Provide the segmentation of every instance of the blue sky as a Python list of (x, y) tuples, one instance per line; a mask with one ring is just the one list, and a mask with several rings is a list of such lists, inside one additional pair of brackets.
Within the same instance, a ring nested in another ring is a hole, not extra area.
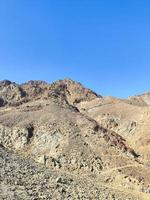
[(121, 97), (125, 97), (147, 91), (150, 91), (150, 1), (148, 0), (56, 0), (0, 0), (0, 80), (7, 79), (20, 83), (31, 79), (38, 80), (44, 80), (51, 82), (58, 79), (69, 78), (73, 79), (82, 83), (86, 86), (94, 90), (98, 93), (104, 95), (111, 95)]

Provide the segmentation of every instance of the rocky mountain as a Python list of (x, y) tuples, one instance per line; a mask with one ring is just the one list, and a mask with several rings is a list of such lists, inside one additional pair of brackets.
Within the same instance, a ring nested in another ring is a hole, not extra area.
[(0, 195), (1, 199), (40, 199), (94, 199), (135, 200), (150, 199), (150, 142), (149, 123), (150, 111), (148, 101), (143, 97), (145, 104), (137, 103), (137, 98), (132, 98), (125, 100), (119, 99), (112, 97), (103, 97), (88, 89), (79, 83), (66, 79), (49, 84), (43, 81), (30, 81), (20, 85), (7, 80), (0, 82), (0, 168)]

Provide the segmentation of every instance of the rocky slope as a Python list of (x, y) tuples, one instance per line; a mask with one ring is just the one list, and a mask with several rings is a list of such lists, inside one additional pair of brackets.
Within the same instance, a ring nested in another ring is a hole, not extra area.
[(150, 104), (150, 93), (148, 92), (146, 93), (145, 93), (141, 95), (133, 96), (128, 98), (129, 102), (134, 105), (143, 106), (149, 106)]
[[(0, 187), (2, 199), (106, 199), (150, 199), (150, 175), (149, 160), (150, 156), (149, 149), (149, 135), (148, 131), (149, 123), (149, 109), (148, 105), (138, 105), (130, 102), (130, 100), (123, 100), (111, 97), (103, 97), (84, 87), (79, 83), (68, 79), (55, 82), (51, 84), (41, 81), (32, 81), (19, 85), (6, 80), (0, 82), (0, 142), (1, 146), (0, 151), (1, 159), (0, 163), (1, 167)], [(143, 130), (147, 130), (146, 134)], [(21, 185), (22, 189), (18, 189)]]

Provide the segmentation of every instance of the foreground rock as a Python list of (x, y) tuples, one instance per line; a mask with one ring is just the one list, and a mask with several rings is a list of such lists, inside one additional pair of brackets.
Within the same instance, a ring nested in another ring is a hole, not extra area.
[(0, 171), (1, 169), (0, 178), (0, 199), (7, 200), (11, 199), (12, 200), (32, 200), (48, 200), (53, 199), (60, 200), (64, 199), (69, 200), (85, 199), (87, 200), (93, 199), (108, 200), (112, 199), (123, 200), (128, 199), (132, 200), (137, 199), (141, 200), (143, 198), (137, 196), (139, 195), (124, 194), (121, 192), (114, 191), (102, 185), (95, 184), (88, 180), (84, 177), (76, 177), (68, 175), (51, 171), (43, 166), (36, 163), (29, 159), (24, 159), (14, 153), (9, 151), (2, 147), (0, 147)]

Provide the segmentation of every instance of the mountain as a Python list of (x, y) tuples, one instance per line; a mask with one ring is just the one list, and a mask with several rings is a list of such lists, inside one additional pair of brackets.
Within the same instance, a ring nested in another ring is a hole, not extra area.
[(0, 183), (1, 199), (102, 199), (111, 199), (122, 200), (129, 199), (136, 200), (149, 199), (150, 195), (150, 164), (149, 166), (150, 157), (149, 108), (148, 101), (143, 97), (145, 103), (137, 103), (136, 97), (128, 99), (120, 99), (112, 97), (103, 97), (86, 88), (81, 84), (71, 80), (65, 79), (49, 84), (43, 81), (30, 81), (20, 85), (10, 81), (6, 80), (0, 82), (0, 164), (1, 168)]

